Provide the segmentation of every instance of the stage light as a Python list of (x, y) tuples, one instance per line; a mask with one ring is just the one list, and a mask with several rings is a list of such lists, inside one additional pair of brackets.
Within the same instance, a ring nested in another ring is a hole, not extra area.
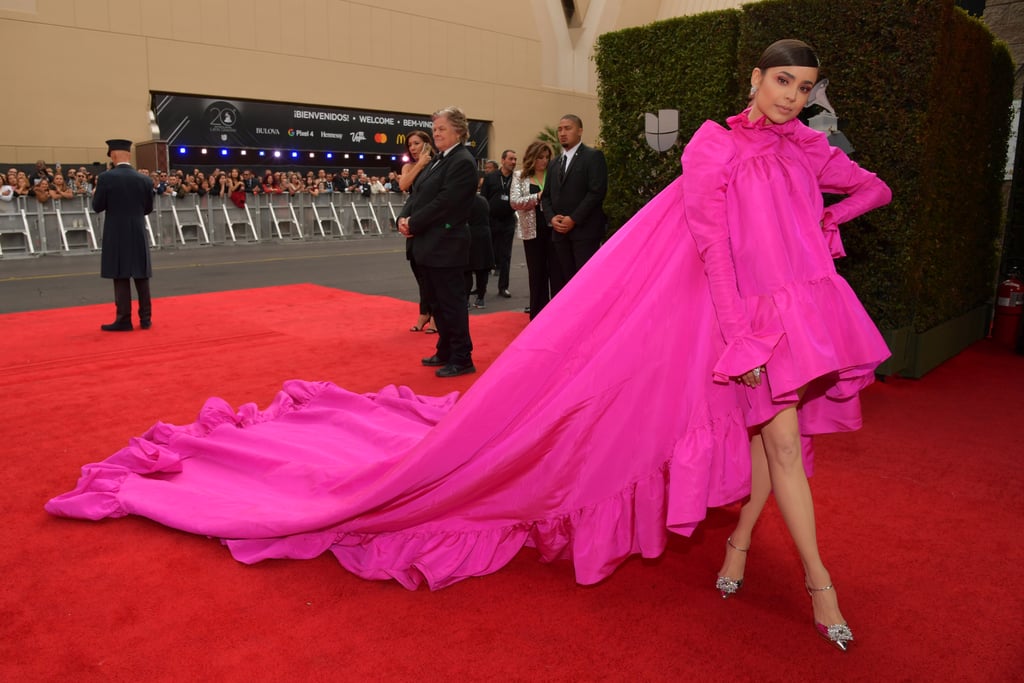
[(397, 156), (393, 155), (392, 154), (391, 161), (395, 161), (397, 160)]
[(184, 155), (187, 153), (187, 149), (184, 147), (180, 147), (179, 150), (178, 149), (180, 155)]
[(309, 158), (313, 159), (314, 157), (315, 159), (315, 153), (311, 152), (309, 154)]
[(247, 150), (241, 150), (240, 153), (241, 156), (246, 156), (247, 154)]
[(260, 150), (258, 153), (259, 156), (261, 157), (265, 156), (265, 152), (264, 150)]
[(201, 150), (201, 154), (206, 155), (208, 150), (206, 148), (202, 148)]
[(227, 156), (229, 152), (228, 151), (227, 149), (221, 149), (220, 152), (221, 156)]
[(326, 154), (326, 158), (329, 159), (333, 159), (333, 153), (329, 152)]
[(365, 156), (364, 154), (359, 154), (358, 159), (360, 160), (364, 160)]
[(293, 158), (297, 158), (298, 156), (298, 152), (296, 151), (292, 151), (291, 153), (291, 157)]
[(410, 157), (407, 155), (403, 155), (402, 159), (403, 163), (407, 163), (410, 161)]
[(281, 152), (279, 151), (274, 151), (274, 153), (273, 154), (275, 158), (280, 158), (281, 154)]
[(344, 159), (349, 159), (350, 157), (351, 156), (347, 153), (344, 155)]

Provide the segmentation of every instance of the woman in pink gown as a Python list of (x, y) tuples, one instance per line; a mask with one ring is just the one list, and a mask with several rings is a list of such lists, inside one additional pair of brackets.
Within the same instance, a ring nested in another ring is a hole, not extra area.
[[(751, 75), (751, 108), (728, 120), (729, 131), (707, 122), (696, 134), (683, 155), (683, 195), (687, 222), (704, 263), (720, 327), (727, 345), (713, 371), (716, 381), (734, 380), (744, 387), (743, 402), (752, 437), (752, 487), (735, 529), (727, 542), (726, 556), (716, 586), (725, 598), (739, 590), (754, 525), (772, 491), (804, 565), (806, 588), (812, 598), (816, 630), (843, 650), (854, 637), (840, 613), (832, 581), (818, 553), (812, 499), (802, 461), (801, 435), (859, 427), (858, 392), (873, 379), (872, 371), (888, 352), (877, 331), (844, 280), (836, 274), (830, 258), (843, 255), (836, 225), (891, 200), (887, 186), (796, 120), (818, 78), (818, 60), (812, 49), (801, 41), (787, 40), (770, 45)], [(821, 192), (848, 194), (846, 200), (822, 210)]]
[[(695, 135), (683, 154), (684, 173), (637, 213), (519, 336), (461, 399), (421, 397), (397, 386), (359, 396), (327, 382), (289, 381), (265, 411), (249, 403), (235, 410), (219, 399), (208, 399), (195, 424), (180, 426), (159, 423), (105, 461), (84, 466), (77, 488), (46, 503), (51, 514), (91, 519), (138, 514), (186, 531), (221, 538), (236, 559), (249, 563), (268, 558), (311, 558), (330, 550), (344, 567), (362, 577), (439, 588), (502, 568), (524, 545), (536, 548), (543, 560), (570, 559), (579, 583), (598, 583), (629, 555), (659, 556), (670, 531), (688, 536), (711, 508), (746, 498), (717, 585), (725, 596), (739, 588), (752, 527), (772, 489), (803, 560), (818, 630), (843, 649), (851, 639), (817, 550), (811, 499), (805, 473), (812, 463), (809, 435), (859, 428), (858, 394), (889, 350), (831, 259), (842, 253), (836, 226), (890, 200), (888, 187), (796, 119), (817, 77), (817, 58), (804, 44), (785, 40), (770, 47), (751, 77), (756, 88), (750, 109), (728, 120), (728, 129), (708, 121)], [(825, 210), (821, 192), (849, 195)], [(666, 313), (665, 301), (680, 302)]]

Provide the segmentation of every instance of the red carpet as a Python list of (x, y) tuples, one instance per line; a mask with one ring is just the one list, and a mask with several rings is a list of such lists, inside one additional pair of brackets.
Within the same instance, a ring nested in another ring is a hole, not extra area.
[[(207, 395), (265, 405), (286, 378), (326, 379), (360, 392), (399, 382), (429, 395), (468, 388), (474, 376), (440, 381), (417, 360), (431, 353), (435, 337), (406, 331), (417, 315), (413, 304), (306, 285), (156, 300), (153, 330), (104, 335), (97, 327), (113, 315), (112, 305), (0, 316), (4, 339), (0, 502), (7, 515), (0, 538), (0, 681), (655, 680), (659, 681), (936, 680), (998, 681), (1016, 679), (1024, 664), (1015, 636), (1021, 602), (1016, 586), (1021, 560), (1022, 488), (1020, 399), (1024, 360), (981, 342), (918, 381), (878, 383), (864, 394), (865, 430), (819, 439), (815, 491), (822, 547), (857, 640), (844, 656), (814, 634), (797, 558), (776, 510), (770, 506), (754, 538), (744, 589), (737, 598), (723, 603), (712, 587), (735, 510), (716, 510), (692, 539), (675, 538), (659, 561), (632, 560), (601, 585), (581, 589), (565, 564), (543, 565), (527, 550), (502, 572), (434, 593), (353, 578), (331, 558), (240, 565), (218, 543), (134, 518), (95, 523), (50, 518), (41, 508), (47, 499), (72, 487), (82, 464), (104, 458), (157, 420), (190, 422)], [(521, 313), (473, 315), (474, 358), (481, 372), (527, 321)]]

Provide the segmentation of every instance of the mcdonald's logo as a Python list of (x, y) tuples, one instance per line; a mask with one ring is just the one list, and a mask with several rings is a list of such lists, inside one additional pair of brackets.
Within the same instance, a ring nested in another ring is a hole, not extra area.
[(406, 134), (402, 133), (398, 133), (396, 137), (396, 143), (402, 145), (406, 144)]

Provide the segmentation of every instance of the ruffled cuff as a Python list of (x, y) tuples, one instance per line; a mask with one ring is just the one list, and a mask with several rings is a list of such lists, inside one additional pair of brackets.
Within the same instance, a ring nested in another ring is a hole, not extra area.
[(713, 368), (713, 378), (716, 383), (727, 383), (755, 368), (766, 364), (782, 336), (782, 333), (770, 333), (762, 335), (747, 335), (738, 337), (729, 342), (725, 350)]
[(826, 212), (823, 217), (822, 222), (822, 228), (828, 248), (832, 257), (837, 258), (845, 257), (846, 255), (842, 242), (837, 221), (831, 212)]

